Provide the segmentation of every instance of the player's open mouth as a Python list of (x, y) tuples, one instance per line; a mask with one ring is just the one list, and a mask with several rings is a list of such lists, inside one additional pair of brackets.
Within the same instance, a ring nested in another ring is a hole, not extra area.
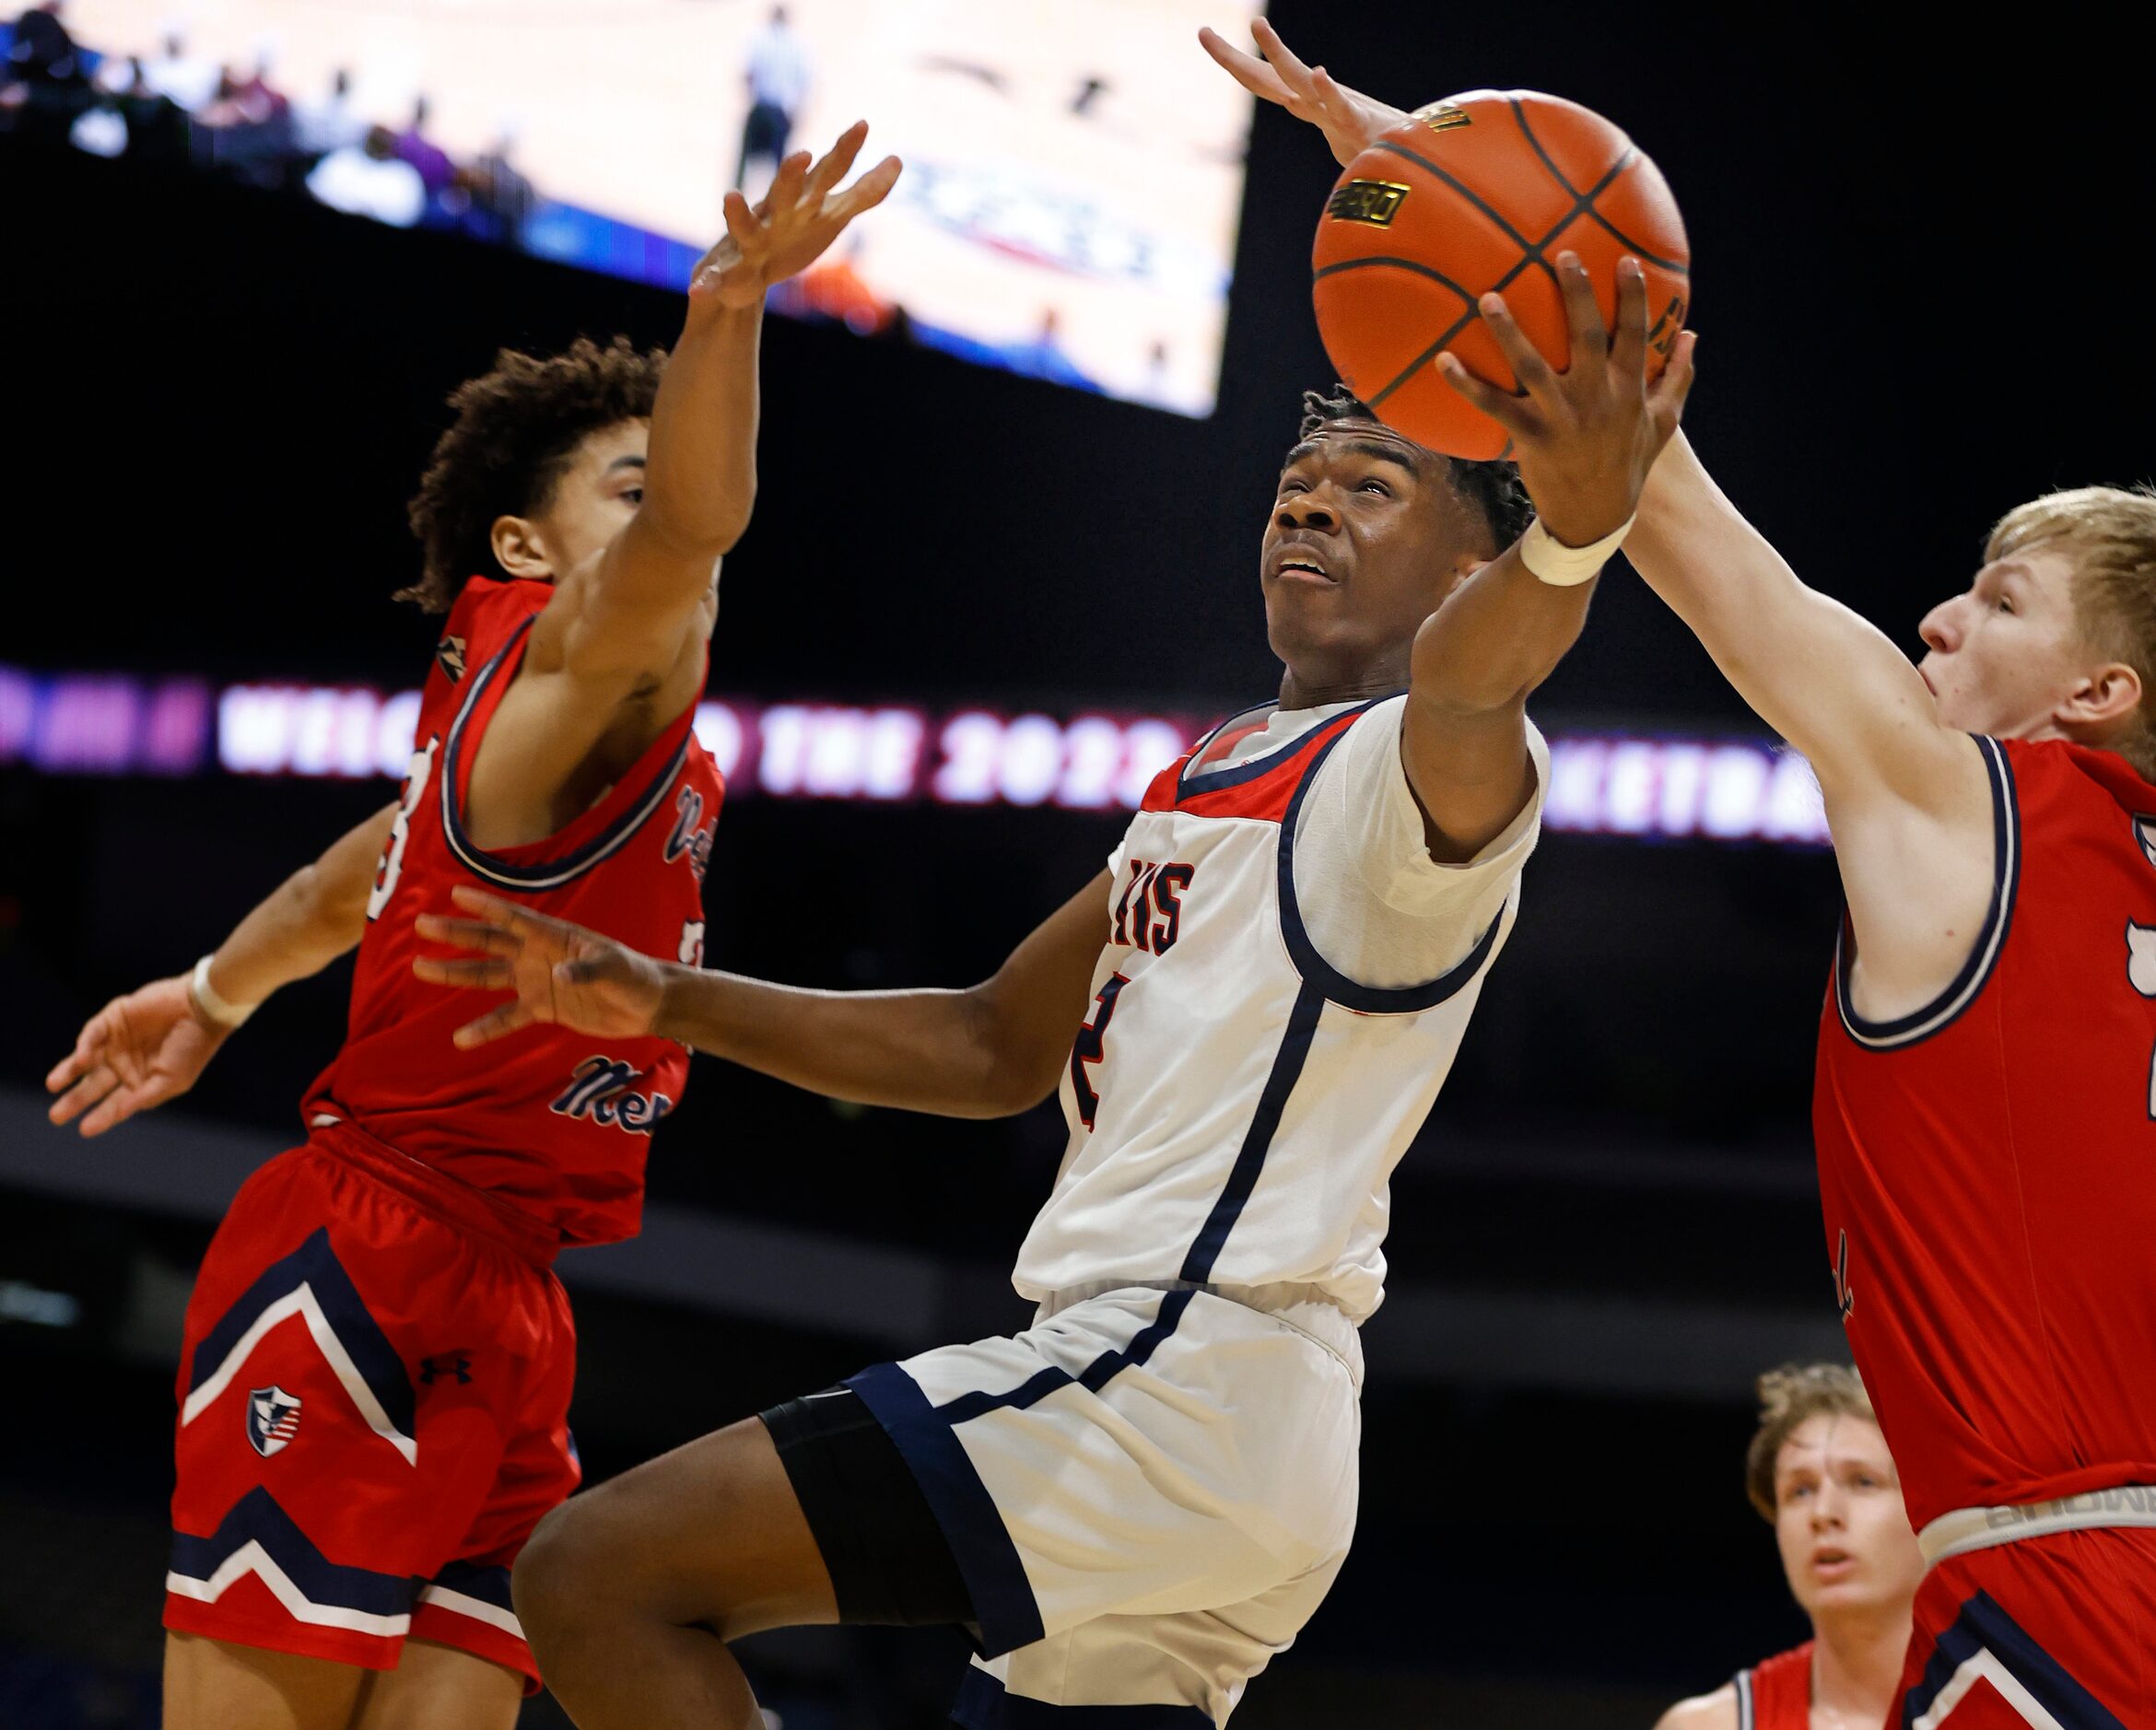
[(1273, 571), (1276, 580), (1293, 579), (1301, 581), (1320, 583), (1328, 586), (1336, 585), (1339, 580), (1312, 559), (1291, 555), (1276, 561)]
[(1815, 1551), (1811, 1560), (1814, 1572), (1822, 1575), (1838, 1578), (1854, 1569), (1855, 1560), (1848, 1552), (1836, 1549), (1822, 1549)]

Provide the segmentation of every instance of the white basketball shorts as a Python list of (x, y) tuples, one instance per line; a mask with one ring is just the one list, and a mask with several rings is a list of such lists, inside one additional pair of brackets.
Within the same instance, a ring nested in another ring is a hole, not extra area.
[(1294, 1287), (1241, 1295), (1289, 1299), (1263, 1309), (1205, 1290), (1128, 1288), (1049, 1300), (1025, 1332), (939, 1349), (848, 1379), (895, 1443), (932, 1506), (975, 1604), (981, 1650), (953, 1716), (970, 1730), (1049, 1730), (1060, 1722), (1105, 1723), (1096, 1712), (1065, 1718), (1057, 1707), (1117, 1708), (1117, 1730), (1197, 1730), (1224, 1724), (1250, 1677), (1290, 1643), (1322, 1599), (1348, 1550), (1356, 1513), (1361, 1357), (1354, 1327), (1336, 1306)]

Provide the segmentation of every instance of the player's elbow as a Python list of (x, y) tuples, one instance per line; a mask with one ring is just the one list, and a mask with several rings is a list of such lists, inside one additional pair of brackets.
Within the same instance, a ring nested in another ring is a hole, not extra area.
[(1064, 1048), (1049, 1045), (1000, 1004), (995, 979), (963, 993), (967, 1015), (970, 1058), (972, 1116), (995, 1117), (1016, 1116), (1033, 1108), (1052, 1093), (1060, 1077)]

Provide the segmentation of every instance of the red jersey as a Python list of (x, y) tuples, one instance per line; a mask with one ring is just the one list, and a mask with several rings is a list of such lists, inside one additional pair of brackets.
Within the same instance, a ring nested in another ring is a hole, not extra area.
[(1834, 968), (1820, 1042), (1813, 1116), (1828, 1246), (1848, 1340), (1900, 1469), (1910, 1518), (1918, 1528), (1954, 1508), (2045, 1500), (2128, 1483), (2156, 1483), (2156, 790), (2115, 754), (2068, 743), (1980, 740), (1994, 799), (1995, 879), (1991, 905), (1966, 966), (1932, 1005), (1887, 1023), (1863, 1021), (1848, 1000), (1848, 929)]
[(550, 1025), (527, 1028), (477, 1052), (457, 1050), (451, 1034), (499, 998), (425, 985), (411, 975), (418, 912), (452, 911), (451, 887), (472, 883), (599, 930), (642, 953), (695, 964), (702, 959), (701, 887), (724, 787), (692, 730), (693, 704), (676, 718), (602, 800), (549, 839), (487, 853), (466, 836), (461, 817), (479, 741), (516, 673), (532, 625), (554, 590), (544, 581), (473, 579), (453, 607), (424, 690), (403, 803), (369, 904), (344, 1047), (308, 1095), (308, 1122), (337, 1117), (533, 1219), (564, 1244), (600, 1244), (631, 1236), (639, 1229), (649, 1136), (681, 1098), (689, 1057), (683, 1046), (656, 1037), (601, 1040)]
[(1738, 1730), (1810, 1730), (1810, 1666), (1815, 1642), (1808, 1642), (1764, 1660), (1748, 1669), (1738, 1672), (1733, 1680), (1738, 1703)]

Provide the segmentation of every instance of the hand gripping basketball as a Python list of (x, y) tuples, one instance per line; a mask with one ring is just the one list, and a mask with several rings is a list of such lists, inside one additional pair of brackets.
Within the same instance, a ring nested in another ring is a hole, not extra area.
[(1570, 251), (1558, 255), (1556, 272), (1567, 320), (1570, 363), (1559, 372), (1521, 330), (1502, 295), (1486, 293), (1477, 304), (1483, 324), (1522, 388), (1515, 396), (1476, 377), (1450, 352), (1437, 357), (1436, 368), (1452, 389), (1501, 427), (1545, 532), (1570, 547), (1586, 546), (1622, 528), (1632, 518), (1653, 462), (1676, 430), (1693, 379), (1695, 336), (1687, 331), (1677, 338), (1668, 366), (1649, 383), (1648, 290), (1639, 262), (1627, 256), (1618, 262), (1615, 333), (1605, 328), (1588, 271)]
[(833, 190), (851, 167), (869, 132), (865, 120), (845, 131), (826, 156), (812, 164), (808, 151), (793, 153), (781, 163), (766, 197), (752, 209), (740, 191), (728, 192), (722, 205), (728, 233), (699, 263), (690, 278), (690, 298), (737, 310), (759, 304), (768, 288), (803, 270), (820, 256), (855, 216), (881, 203), (896, 183), (902, 169), (898, 158), (889, 156), (840, 193)]
[(514, 991), (515, 999), (457, 1029), (454, 1043), (468, 1049), (536, 1023), (556, 1023), (600, 1037), (638, 1037), (652, 1033), (663, 997), (664, 973), (660, 964), (595, 932), (466, 886), (452, 891), (456, 904), (476, 917), (469, 919), (425, 913), (416, 923), (423, 940), (478, 953), (474, 958), (416, 957), (412, 968), (420, 979), (440, 986)]

